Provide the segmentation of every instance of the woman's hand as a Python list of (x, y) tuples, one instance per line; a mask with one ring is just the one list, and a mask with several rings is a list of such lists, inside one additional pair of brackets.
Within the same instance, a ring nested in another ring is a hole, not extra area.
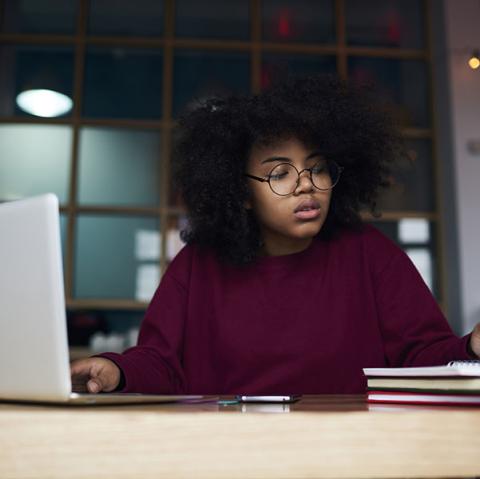
[(474, 354), (479, 358), (480, 358), (480, 323), (478, 323), (473, 330), (472, 333), (470, 341), (470, 347)]
[(74, 361), (70, 364), (72, 383), (72, 388), (74, 392), (87, 392), (91, 393), (108, 392), (113, 391), (120, 384), (121, 373), (119, 367), (112, 361), (106, 358), (94, 357), (92, 358), (82, 359)]

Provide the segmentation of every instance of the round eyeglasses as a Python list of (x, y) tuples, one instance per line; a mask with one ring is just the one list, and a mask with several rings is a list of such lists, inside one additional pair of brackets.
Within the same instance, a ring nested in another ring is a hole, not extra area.
[(310, 168), (306, 168), (300, 171), (293, 165), (289, 163), (281, 163), (275, 166), (266, 177), (260, 177), (248, 174), (246, 176), (261, 182), (268, 182), (271, 189), (276, 195), (285, 196), (292, 194), (298, 186), (300, 179), (300, 175), (305, 171), (309, 172), (310, 180), (314, 187), (322, 191), (327, 191), (331, 189), (338, 183), (341, 174), (344, 168), (338, 165), (335, 161), (329, 160), (322, 160)]

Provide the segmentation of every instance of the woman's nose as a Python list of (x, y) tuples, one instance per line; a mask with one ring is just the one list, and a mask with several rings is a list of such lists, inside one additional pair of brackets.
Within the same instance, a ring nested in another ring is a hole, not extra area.
[(303, 191), (309, 191), (313, 190), (314, 186), (311, 180), (310, 171), (306, 169), (305, 169), (300, 172), (297, 180), (297, 184), (295, 189), (295, 193)]

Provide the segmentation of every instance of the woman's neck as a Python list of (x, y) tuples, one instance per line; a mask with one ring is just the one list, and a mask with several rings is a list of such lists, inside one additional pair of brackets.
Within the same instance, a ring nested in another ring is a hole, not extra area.
[(298, 253), (307, 249), (310, 245), (313, 239), (311, 238), (304, 238), (306, 239), (292, 241), (278, 242), (271, 242), (265, 241), (263, 245), (260, 250), (260, 256), (281, 256)]

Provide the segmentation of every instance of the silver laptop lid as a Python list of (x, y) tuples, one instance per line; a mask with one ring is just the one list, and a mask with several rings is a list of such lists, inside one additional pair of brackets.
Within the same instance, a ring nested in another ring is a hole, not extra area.
[(59, 219), (59, 204), (55, 195), (49, 194), (0, 205), (0, 398), (8, 399), (61, 401), (67, 399), (71, 392), (71, 386), (65, 312)]

